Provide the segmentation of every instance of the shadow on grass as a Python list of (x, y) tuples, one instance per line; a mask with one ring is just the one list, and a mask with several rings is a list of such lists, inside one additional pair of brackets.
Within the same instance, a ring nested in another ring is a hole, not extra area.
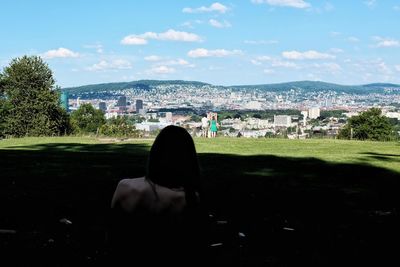
[[(392, 241), (398, 242), (399, 208), (400, 198), (398, 193), (400, 174), (384, 169), (362, 164), (334, 164), (313, 158), (291, 158), (266, 155), (250, 156), (211, 154), (198, 154), (202, 169), (206, 204), (221, 226), (216, 227), (210, 243), (220, 243), (224, 245), (210, 248), (210, 264), (219, 263), (235, 265), (297, 266), (302, 264), (319, 266), (368, 263), (375, 262), (381, 265), (395, 258), (395, 246), (391, 246)], [(30, 150), (0, 149), (0, 211), (0, 229), (12, 229), (18, 232), (0, 234), (0, 249), (21, 264), (36, 262), (40, 265), (100, 265), (107, 254), (107, 216), (112, 194), (120, 178), (144, 176), (149, 147), (145, 145), (129, 144), (45, 144), (23, 148)], [(397, 155), (385, 155), (385, 157), (397, 157)], [(383, 156), (370, 153), (371, 156)]]
[(387, 154), (383, 153), (367, 152), (363, 152), (365, 153), (360, 153), (367, 156), (370, 158), (377, 160), (392, 162), (399, 162), (400, 164), (400, 154)]

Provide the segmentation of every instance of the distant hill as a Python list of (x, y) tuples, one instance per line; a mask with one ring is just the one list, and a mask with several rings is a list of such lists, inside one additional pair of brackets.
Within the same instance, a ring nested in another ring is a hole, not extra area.
[(269, 91), (273, 91), (277, 92), (282, 91), (287, 91), (293, 89), (301, 89), (307, 91), (330, 91), (350, 93), (360, 94), (375, 93), (382, 93), (387, 88), (400, 88), (400, 85), (380, 83), (369, 84), (365, 85), (341, 85), (332, 83), (328, 83), (319, 81), (297, 81), (293, 82), (271, 84), (251, 85), (232, 86), (232, 88), (241, 89), (249, 89), (254, 88)]
[[(286, 91), (293, 89), (300, 89), (306, 91), (331, 91), (357, 94), (380, 93), (387, 92), (394, 89), (395, 91), (400, 93), (400, 85), (387, 83), (375, 83), (363, 85), (342, 85), (317, 81), (296, 81), (294, 82), (268, 84), (228, 86), (216, 86), (214, 87), (230, 88), (238, 90), (253, 90), (253, 89), (277, 92)], [(214, 86), (206, 83), (195, 81), (171, 80), (139, 80), (139, 81), (98, 84), (81, 86), (77, 87), (63, 88), (73, 94), (77, 94), (81, 93), (90, 92), (114, 91), (132, 88), (144, 90), (148, 90), (152, 87), (160, 85), (185, 85), (197, 87), (206, 86), (204, 85)]]
[(125, 82), (107, 83), (88, 85), (76, 87), (63, 88), (63, 90), (67, 90), (70, 93), (96, 92), (103, 91), (114, 91), (132, 88), (135, 88), (145, 90), (149, 90), (151, 86), (166, 85), (192, 85), (199, 86), (207, 85), (209, 84), (195, 81), (171, 80), (139, 80), (137, 81)]

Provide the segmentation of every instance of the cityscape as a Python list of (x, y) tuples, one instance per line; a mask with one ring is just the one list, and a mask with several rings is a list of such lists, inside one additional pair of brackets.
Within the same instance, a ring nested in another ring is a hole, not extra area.
[[(68, 89), (63, 91), (63, 97), (68, 97), (68, 108), (71, 112), (76, 109), (83, 103), (88, 103), (103, 111), (107, 119), (120, 116), (141, 117), (141, 121), (135, 124), (136, 129), (140, 130), (147, 134), (161, 129), (168, 125), (175, 124), (185, 127), (195, 136), (201, 136), (201, 123), (198, 118), (194, 120), (191, 115), (195, 114), (201, 116), (210, 111), (227, 111), (258, 112), (280, 110), (279, 114), (270, 114), (269, 118), (246, 116), (240, 118), (222, 117), (218, 119), (220, 126), (219, 136), (235, 137), (240, 136), (246, 137), (285, 136), (291, 139), (301, 139), (308, 138), (314, 133), (323, 134), (330, 137), (335, 137), (346, 123), (347, 119), (373, 107), (382, 109), (383, 115), (391, 119), (400, 120), (400, 86), (394, 85), (379, 85), (380, 90), (370, 93), (345, 92), (332, 89), (325, 90), (319, 89), (317, 83), (314, 90), (293, 86), (290, 90), (270, 90), (260, 89), (255, 86), (227, 87), (194, 82), (159, 81), (157, 84), (146, 87), (140, 86), (116, 90), (103, 89), (94, 91)], [(321, 111), (337, 111), (334, 116), (320, 116)], [(297, 111), (297, 114), (281, 114), (286, 110)], [(107, 89), (107, 84), (102, 86)]]

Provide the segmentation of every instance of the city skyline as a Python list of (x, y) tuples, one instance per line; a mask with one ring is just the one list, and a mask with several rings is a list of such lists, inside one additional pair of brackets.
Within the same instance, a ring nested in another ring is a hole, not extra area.
[(212, 1), (156, 1), (136, 3), (128, 1), (71, 1), (55, 2), (42, 0), (38, 1), (5, 1), (2, 5), (6, 12), (0, 17), (1, 33), (4, 38), (0, 44), (0, 68), (7, 66), (12, 58), (28, 55), (40, 55), (53, 70), (58, 85), (65, 87), (90, 84), (148, 79), (163, 79), (195, 80), (218, 85), (230, 85), (275, 83), (299, 80), (319, 80), (341, 84), (363, 84), (377, 82), (400, 83), (400, 34), (398, 30), (400, 23), (400, 1), (364, 0), (348, 2), (344, 1), (276, 0)]

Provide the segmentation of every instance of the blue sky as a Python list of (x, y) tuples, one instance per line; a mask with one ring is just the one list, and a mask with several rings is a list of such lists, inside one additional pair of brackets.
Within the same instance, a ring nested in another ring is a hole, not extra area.
[(0, 22), (0, 68), (7, 66), (11, 59), (25, 54), (42, 56), (53, 70), (58, 85), (63, 87), (96, 83), (126, 81), (145, 79), (172, 79), (195, 80), (221, 85), (273, 83), (300, 80), (319, 80), (343, 84), (361, 84), (373, 82), (387, 82), (400, 83), (400, 0), (332, 0), (328, 1), (296, 0), (178, 1), (90, 0), (53, 1), (49, 0), (2, 0)]

